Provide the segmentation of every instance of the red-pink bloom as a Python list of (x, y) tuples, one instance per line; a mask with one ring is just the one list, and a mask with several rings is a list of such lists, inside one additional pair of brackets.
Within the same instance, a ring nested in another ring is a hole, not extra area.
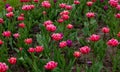
[(31, 9), (34, 9), (36, 7), (34, 5), (30, 5)]
[(13, 57), (12, 57), (8, 59), (8, 62), (11, 64), (16, 64), (17, 60), (17, 58)]
[(89, 18), (91, 18), (95, 17), (95, 13), (93, 12), (90, 12), (86, 13), (86, 16)]
[(24, 17), (24, 14), (22, 13), (21, 12), (20, 16)]
[(81, 1), (75, 0), (74, 3), (75, 4), (77, 5), (81, 3), (79, 2)]
[(103, 27), (102, 30), (103, 33), (109, 33), (110, 31), (111, 30), (107, 27)]
[(35, 52), (35, 49), (34, 48), (30, 48), (29, 47), (28, 52), (31, 53)]
[(10, 37), (11, 36), (11, 32), (9, 31), (5, 31), (1, 34), (6, 37)]
[(14, 8), (10, 6), (6, 9), (7, 11), (8, 12), (13, 12)]
[(41, 3), (42, 7), (49, 8), (51, 7), (51, 5), (49, 1), (44, 1)]
[(24, 5), (21, 7), (23, 8), (21, 9), (26, 11), (34, 9), (36, 7), (33, 5)]
[(118, 0), (109, 0), (109, 4), (113, 7), (117, 7), (118, 3)]
[(0, 41), (0, 45), (2, 45), (4, 43), (1, 39)]
[(74, 55), (74, 57), (78, 58), (79, 56), (80, 58), (81, 54), (79, 51), (75, 51), (73, 55)]
[(51, 70), (52, 70), (56, 68), (58, 64), (58, 63), (53, 61), (49, 61), (44, 67), (46, 68), (44, 69)]
[(60, 9), (61, 8), (65, 8), (66, 4), (64, 3), (60, 3), (62, 4), (59, 4)]
[(48, 13), (45, 11), (43, 11), (42, 14), (45, 15)]
[(19, 33), (15, 33), (14, 35), (13, 33), (14, 38), (16, 38), (20, 37), (20, 34)]
[(88, 46), (84, 46), (84, 47), (79, 48), (81, 53), (84, 54), (88, 54), (90, 52), (90, 48)]
[(0, 72), (7, 72), (8, 68), (8, 66), (4, 63), (0, 62)]
[(6, 14), (6, 17), (10, 18), (14, 16), (13, 12), (10, 12)]
[(19, 26), (21, 28), (25, 28), (25, 24), (23, 23), (19, 23), (18, 27)]
[(90, 41), (94, 41), (95, 42), (99, 40), (100, 39), (100, 35), (92, 34), (89, 39)]
[(65, 15), (69, 15), (70, 14), (68, 10), (65, 10), (61, 12), (60, 15), (60, 16)]
[(119, 10), (120, 10), (120, 5), (117, 5), (116, 9)]
[(118, 32), (117, 36), (120, 37), (120, 32)]
[(24, 49), (21, 47), (20, 46), (19, 51), (22, 51)]
[(120, 13), (118, 13), (114, 16), (117, 18), (120, 18)]
[(38, 0), (34, 0), (34, 2), (38, 3), (40, 1)]
[(22, 16), (18, 16), (17, 20), (19, 21), (23, 21), (24, 19), (24, 17)]
[(35, 51), (36, 52), (40, 53), (41, 52), (44, 50), (43, 46), (36, 46)]
[(93, 4), (93, 2), (92, 1), (88, 1), (87, 4), (87, 6), (92, 6)]
[(61, 18), (56, 21), (60, 23), (61, 23), (65, 21)]
[(0, 19), (0, 24), (3, 24), (4, 22), (4, 21), (1, 17)]
[(72, 9), (72, 6), (71, 5), (67, 5), (66, 4), (65, 9), (70, 10)]
[(69, 19), (69, 15), (63, 15), (60, 17), (64, 20), (68, 20)]
[(51, 32), (57, 31), (56, 30), (56, 26), (55, 26), (52, 24), (46, 26), (46, 30), (50, 31)]
[(28, 38), (23, 41), (27, 44), (31, 44), (32, 42), (32, 38)]
[(117, 39), (111, 38), (113, 39), (110, 39), (107, 43), (107, 45), (114, 47), (119, 45), (119, 43)]
[(68, 29), (72, 29), (73, 27), (73, 25), (72, 24), (68, 24), (67, 27)]
[(30, 2), (30, 0), (20, 0), (20, 2)]
[(45, 26), (50, 25), (54, 23), (50, 20), (48, 20), (44, 22), (44, 26), (47, 27)]
[(67, 42), (65, 41), (63, 41), (59, 43), (59, 47), (62, 48), (63, 48), (67, 46)]
[(91, 0), (92, 2), (96, 2), (96, 0)]
[(53, 40), (58, 41), (62, 39), (64, 37), (59, 33), (53, 33), (51, 37), (52, 37)]

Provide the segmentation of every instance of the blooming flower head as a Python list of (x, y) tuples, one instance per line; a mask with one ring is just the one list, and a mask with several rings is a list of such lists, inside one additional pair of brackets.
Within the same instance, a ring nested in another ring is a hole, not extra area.
[(20, 0), (20, 2), (30, 2), (30, 0)]
[(21, 13), (20, 16), (24, 17), (24, 13)]
[(96, 0), (91, 0), (92, 2), (96, 2)]
[(120, 5), (117, 5), (116, 9), (119, 10), (120, 10)]
[(72, 6), (71, 5), (67, 5), (66, 4), (65, 9), (70, 10), (72, 9)]
[(19, 23), (18, 27), (19, 25), (19, 28), (25, 28), (25, 24), (23, 23)]
[(15, 33), (14, 35), (13, 33), (14, 38), (18, 39), (16, 38), (20, 37), (20, 34), (19, 33)]
[(7, 7), (9, 8), (6, 8), (7, 13), (8, 12), (11, 12), (15, 9), (11, 6)]
[(32, 42), (32, 38), (28, 38), (23, 41), (27, 44), (31, 44)]
[(109, 3), (112, 7), (117, 7), (118, 3), (118, 0), (109, 0), (108, 4)]
[(101, 3), (105, 2), (103, 1), (105, 0), (100, 0)]
[(1, 17), (0, 19), (0, 24), (3, 24), (4, 22), (4, 21)]
[(104, 8), (104, 10), (108, 10), (108, 6), (106, 5), (102, 8)]
[(36, 7), (33, 5), (23, 5), (22, 8), (22, 10), (28, 11), (34, 9)]
[(10, 12), (6, 14), (6, 17), (10, 18), (14, 16), (13, 12)]
[(2, 45), (4, 43), (1, 39), (0, 41), (0, 45)]
[(64, 37), (59, 33), (53, 33), (51, 36), (53, 40), (58, 41), (62, 39)]
[(56, 1), (58, 0), (54, 0), (54, 3), (58, 2)]
[(79, 3), (80, 5), (80, 1), (76, 0), (74, 0), (74, 4), (78, 5)]
[(71, 47), (72, 45), (72, 40), (67, 40), (66, 42), (68, 47)]
[(118, 13), (114, 16), (117, 18), (120, 18), (120, 13)]
[(45, 26), (50, 25), (54, 23), (50, 20), (48, 20), (44, 22), (44, 26), (47, 27)]
[(31, 53), (35, 52), (35, 49), (34, 48), (30, 48), (29, 47), (28, 52)]
[(65, 8), (66, 4), (64, 3), (60, 3), (62, 4), (59, 4), (60, 9), (61, 8)]
[(1, 34), (6, 37), (10, 37), (11, 36), (11, 32), (9, 31), (5, 31)]
[(103, 33), (109, 33), (110, 31), (111, 30), (107, 27), (103, 27), (102, 30)]
[(107, 43), (107, 45), (114, 47), (119, 45), (119, 43), (117, 39), (111, 38), (113, 39), (110, 39)]
[(90, 41), (94, 41), (95, 42), (99, 40), (100, 39), (100, 35), (92, 34), (89, 39)]
[(23, 21), (24, 19), (24, 17), (22, 16), (18, 16), (17, 20), (19, 21)]
[(65, 35), (62, 33), (59, 34), (63, 37)]
[(73, 25), (72, 24), (68, 24), (67, 27), (67, 29), (72, 29), (73, 27)]
[(11, 64), (16, 64), (17, 60), (15, 57), (12, 57), (8, 59), (8, 62)]
[(64, 20), (68, 20), (69, 19), (69, 15), (65, 15), (65, 14), (60, 17)]
[(63, 41), (59, 43), (59, 47), (62, 48), (66, 47), (67, 45), (66, 41)]
[(88, 46), (84, 46), (84, 47), (79, 48), (81, 53), (84, 54), (88, 54), (90, 52), (90, 48)]
[(91, 18), (95, 17), (95, 13), (93, 12), (90, 12), (86, 13), (86, 16), (89, 18)]
[(63, 10), (65, 11), (60, 12), (60, 16), (65, 15), (69, 15), (70, 14), (68, 10)]
[(88, 1), (87, 3), (87, 7), (88, 5), (89, 7), (93, 5), (93, 2), (92, 1)]
[(7, 72), (8, 68), (8, 66), (4, 63), (0, 62), (0, 72)]
[(44, 1), (41, 3), (42, 7), (49, 8), (51, 7), (51, 5), (49, 1)]
[(73, 55), (74, 55), (74, 57), (78, 58), (79, 56), (80, 58), (81, 54), (79, 51), (75, 51)]
[(45, 15), (48, 13), (45, 11), (43, 11), (42, 14)]
[(118, 32), (117, 36), (120, 37), (120, 32)]
[(61, 23), (65, 21), (61, 18), (60, 18), (56, 21), (59, 23)]
[(51, 32), (57, 31), (56, 30), (56, 26), (55, 26), (52, 24), (46, 26), (46, 30), (50, 31)]
[(38, 0), (34, 0), (35, 3), (38, 3), (40, 1)]
[(22, 51), (24, 49), (21, 47), (20, 46), (19, 51)]
[(9, 4), (7, 4), (6, 3), (5, 8), (7, 8), (11, 5)]
[(56, 68), (58, 64), (58, 63), (53, 61), (49, 61), (44, 67), (46, 68), (44, 69), (51, 70), (52, 70)]
[(44, 50), (43, 46), (36, 46), (35, 51), (35, 52), (39, 53), (43, 51)]

